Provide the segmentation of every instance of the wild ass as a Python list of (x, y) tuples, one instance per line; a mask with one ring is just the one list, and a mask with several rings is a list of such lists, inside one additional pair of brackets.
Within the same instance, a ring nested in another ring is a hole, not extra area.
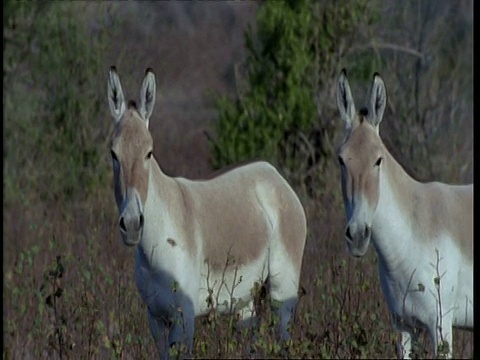
[(243, 320), (249, 319), (254, 309), (254, 288), (268, 280), (268, 287), (280, 319), (280, 334), (283, 339), (289, 338), (289, 326), (296, 307), (303, 253), (306, 237), (306, 217), (301, 202), (287, 182), (271, 164), (261, 161), (238, 167), (207, 180), (194, 181), (179, 177), (170, 177), (163, 173), (153, 154), (153, 140), (147, 126), (155, 103), (156, 85), (153, 69), (147, 69), (141, 88), (139, 107), (131, 100), (126, 106), (120, 79), (113, 66), (108, 74), (108, 98), (110, 110), (115, 122), (111, 148), (113, 164), (115, 197), (119, 212), (119, 227), (122, 240), (128, 246), (136, 246), (135, 277), (139, 292), (148, 309), (149, 325), (161, 358), (168, 358), (171, 345), (185, 344), (188, 352), (192, 353), (195, 317), (207, 313), (214, 308), (223, 313), (236, 311)]
[(408, 358), (422, 330), (426, 329), (432, 341), (436, 356), (441, 349), (448, 356), (452, 356), (452, 326), (473, 330), (473, 185), (450, 185), (438, 182), (421, 183), (410, 177), (392, 156), (384, 145), (379, 135), (379, 127), (386, 105), (387, 96), (384, 83), (379, 74), (375, 73), (366, 106), (356, 113), (355, 107), (345, 70), (342, 70), (338, 79), (337, 94), (337, 106), (345, 125), (344, 140), (338, 151), (338, 160), (340, 164), (343, 196), (347, 220), (345, 235), (347, 249), (352, 256), (360, 257), (365, 254), (371, 239), (377, 254), (381, 287), (395, 326), (403, 337), (398, 346), (399, 356)]

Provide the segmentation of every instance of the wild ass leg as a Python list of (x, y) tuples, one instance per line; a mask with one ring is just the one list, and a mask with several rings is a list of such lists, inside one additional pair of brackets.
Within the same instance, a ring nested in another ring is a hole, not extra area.
[(259, 319), (255, 311), (254, 301), (250, 301), (248, 304), (237, 311), (238, 316), (239, 320), (235, 329), (239, 332), (241, 332), (245, 329), (251, 330), (257, 328), (259, 324)]
[[(194, 319), (193, 309), (190, 306), (183, 309), (179, 306), (173, 314), (171, 314), (171, 318), (157, 317), (148, 312), (149, 326), (157, 348), (160, 359), (170, 359), (170, 348), (175, 347), (180, 352), (181, 358), (183, 354), (191, 357), (193, 349)], [(187, 349), (183, 348), (184, 345)]]
[(292, 296), (285, 298), (282, 300), (275, 300), (281, 298), (285, 295), (280, 288), (271, 292), (272, 309), (278, 318), (279, 322), (277, 329), (277, 335), (280, 339), (282, 348), (281, 351), (281, 356), (284, 358), (289, 358), (288, 354), (289, 352), (288, 348), (289, 346), (288, 341), (291, 337), (292, 326), (297, 304), (297, 298)]
[(161, 318), (157, 318), (152, 315), (150, 311), (148, 311), (148, 317), (149, 325), (151, 332), (153, 338), (158, 351), (159, 359), (168, 359), (169, 355), (169, 347), (167, 346), (168, 340), (168, 329), (167, 331), (165, 320)]
[(296, 310), (297, 298), (292, 298), (286, 299), (278, 303), (273, 305), (279, 318), (279, 333), (281, 340), (288, 340), (291, 336), (291, 326), (293, 325), (294, 321), (293, 321)]
[(253, 345), (256, 343), (258, 337), (257, 335), (257, 331), (260, 325), (260, 318), (256, 308), (253, 300), (249, 301), (248, 305), (244, 307), (237, 312), (239, 320), (235, 327), (238, 344), (245, 344), (245, 339), (249, 339), (250, 344), (248, 346), (244, 346), (244, 357), (249, 358), (253, 355), (260, 358), (264, 357), (263, 354), (256, 350)]
[[(194, 327), (194, 319), (195, 319), (193, 307), (188, 305), (184, 306), (180, 306), (173, 310), (171, 328), (169, 334), (169, 347), (175, 346), (179, 350), (182, 355), (186, 353), (187, 356), (192, 356), (193, 349)], [(183, 345), (185, 345), (187, 349), (182, 349)]]
[(270, 287), (271, 304), (273, 312), (278, 316), (279, 321), (279, 325), (277, 330), (281, 339), (284, 340), (288, 340), (291, 336), (291, 327), (293, 324), (294, 316), (296, 311), (298, 290), (297, 289), (298, 280), (296, 276), (291, 275), (288, 271), (283, 270), (283, 271), (274, 275), (269, 277)]
[(453, 340), (452, 317), (452, 312), (449, 313), (442, 316), (441, 323), (430, 326), (429, 330), (429, 334), (432, 342), (434, 353), (436, 358), (447, 358), (449, 359), (453, 357)]
[(402, 331), (401, 334), (401, 340), (397, 342), (397, 355), (399, 359), (411, 359), (411, 357), (410, 356), (413, 350), (412, 341), (412, 337), (410, 333), (406, 331)]
[(272, 258), (270, 265), (269, 284), (269, 288), (272, 304), (272, 310), (276, 313), (279, 318), (279, 335), (282, 340), (288, 340), (291, 336), (291, 328), (296, 310), (298, 298), (299, 271), (292, 266), (290, 260), (285, 256), (281, 256), (277, 254), (277, 256)]
[(419, 355), (421, 356), (422, 354), (416, 354), (418, 342), (419, 338), (422, 333), (422, 328), (417, 328), (413, 330), (410, 329), (406, 330), (404, 329), (400, 330), (401, 334), (401, 340), (397, 344), (397, 350), (398, 358), (405, 359), (417, 358)]

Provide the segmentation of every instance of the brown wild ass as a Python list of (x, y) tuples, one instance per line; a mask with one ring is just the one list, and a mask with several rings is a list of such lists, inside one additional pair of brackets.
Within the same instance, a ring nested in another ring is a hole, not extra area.
[(126, 245), (135, 246), (135, 277), (139, 292), (148, 309), (149, 325), (161, 358), (168, 358), (171, 345), (185, 344), (188, 355), (192, 353), (195, 317), (207, 313), (214, 308), (222, 313), (234, 311), (247, 321), (254, 310), (254, 288), (265, 282), (268, 288), (280, 319), (279, 333), (284, 340), (289, 337), (289, 326), (297, 304), (297, 294), (307, 229), (304, 210), (297, 196), (284, 178), (268, 162), (257, 162), (242, 166), (207, 180), (194, 181), (179, 177), (170, 177), (163, 173), (153, 154), (153, 140), (148, 128), (156, 97), (155, 75), (151, 69), (147, 69), (141, 88), (139, 106), (132, 101), (126, 104), (118, 74), (113, 66), (108, 74), (108, 102), (115, 123), (111, 146), (111, 153), (113, 164), (115, 197), (119, 212), (119, 228), (122, 240)]
[(366, 106), (357, 113), (355, 107), (345, 70), (338, 77), (337, 104), (341, 117), (345, 124), (345, 136), (338, 153), (347, 223), (345, 234), (347, 248), (351, 255), (359, 258), (365, 254), (371, 240), (377, 254), (381, 287), (395, 326), (402, 333), (402, 340), (398, 347), (400, 357), (409, 358), (422, 330), (427, 330), (433, 345), (435, 355), (442, 353), (452, 357), (452, 327), (473, 329), (473, 185), (450, 185), (438, 182), (421, 183), (410, 177), (392, 156), (384, 145), (379, 135), (379, 127), (386, 105), (387, 96), (383, 79), (375, 72)]

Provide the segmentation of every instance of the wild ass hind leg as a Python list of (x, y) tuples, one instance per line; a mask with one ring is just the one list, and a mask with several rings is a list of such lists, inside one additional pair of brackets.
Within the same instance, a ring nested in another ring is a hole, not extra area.
[(297, 296), (290, 296), (282, 297), (277, 294), (283, 292), (273, 290), (271, 293), (271, 302), (272, 312), (278, 319), (278, 324), (276, 329), (277, 339), (279, 339), (281, 348), (280, 352), (281, 358), (289, 358), (289, 348), (291, 345), (291, 341), (293, 326), (295, 321), (295, 317), (297, 304)]
[(286, 254), (278, 254), (271, 258), (269, 266), (268, 289), (273, 313), (278, 316), (278, 330), (280, 339), (287, 340), (291, 338), (291, 332), (295, 317), (298, 298), (299, 278), (300, 270), (296, 268)]
[(237, 342), (243, 349), (244, 357), (247, 358), (257, 357), (264, 358), (263, 354), (260, 353), (255, 345), (258, 339), (258, 330), (260, 326), (260, 316), (256, 311), (255, 300), (251, 299), (248, 304), (237, 311), (238, 321), (235, 327), (235, 331)]
[(276, 310), (277, 314), (279, 318), (279, 335), (282, 340), (287, 340), (291, 338), (292, 332), (292, 327), (294, 323), (295, 316), (297, 304), (297, 297), (291, 297), (272, 305), (274, 310)]
[(238, 317), (238, 321), (236, 325), (236, 329), (238, 333), (245, 333), (246, 329), (249, 332), (259, 327), (260, 320), (255, 311), (254, 301), (250, 300), (246, 305), (236, 311)]
[(294, 275), (297, 272), (285, 270), (285, 269), (277, 274), (273, 273), (269, 278), (269, 291), (272, 311), (278, 318), (278, 322), (277, 333), (279, 338), (284, 342), (290, 339), (292, 334), (292, 327), (294, 323), (298, 299), (298, 277)]

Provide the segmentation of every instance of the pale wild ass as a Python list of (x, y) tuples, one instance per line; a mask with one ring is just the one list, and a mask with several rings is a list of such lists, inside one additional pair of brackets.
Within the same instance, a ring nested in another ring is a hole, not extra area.
[(450, 185), (437, 182), (422, 183), (409, 176), (385, 147), (379, 135), (379, 126), (386, 106), (387, 96), (383, 80), (375, 73), (366, 106), (356, 113), (355, 107), (345, 70), (342, 70), (338, 79), (337, 94), (337, 106), (345, 125), (344, 139), (338, 151), (338, 160), (340, 164), (342, 188), (347, 221), (345, 236), (348, 252), (358, 258), (365, 254), (371, 240), (377, 255), (381, 287), (396, 329), (401, 332), (402, 338), (398, 346), (399, 356), (408, 358), (421, 331), (426, 329), (434, 347), (435, 356), (443, 352), (452, 357), (452, 327), (473, 329), (473, 185)]
[(280, 318), (279, 335), (284, 339), (289, 337), (289, 326), (297, 304), (297, 294), (307, 229), (304, 210), (297, 196), (287, 182), (272, 165), (266, 162), (257, 162), (235, 168), (207, 180), (193, 181), (179, 177), (170, 177), (163, 173), (153, 154), (153, 140), (148, 127), (155, 101), (156, 88), (155, 75), (151, 69), (147, 69), (141, 88), (138, 109), (133, 101), (125, 103), (122, 87), (116, 69), (111, 67), (108, 77), (108, 98), (110, 110), (115, 122), (111, 150), (113, 164), (115, 197), (119, 212), (119, 225), (121, 237), (126, 246), (136, 245), (135, 278), (139, 292), (148, 309), (149, 326), (161, 358), (167, 358), (172, 344), (185, 344), (188, 354), (192, 353), (195, 317), (209, 312), (214, 307), (221, 313), (236, 311), (243, 320), (249, 319), (254, 309), (254, 288), (267, 280), (270, 295)]

